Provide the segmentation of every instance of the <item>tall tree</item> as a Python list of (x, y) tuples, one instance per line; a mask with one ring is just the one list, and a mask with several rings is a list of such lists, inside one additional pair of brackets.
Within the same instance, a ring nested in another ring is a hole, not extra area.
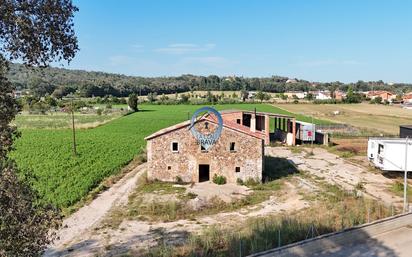
[(52, 61), (71, 60), (75, 55), (78, 49), (77, 39), (73, 28), (73, 15), (78, 9), (72, 4), (71, 0), (0, 0), (0, 134), (0, 256), (40, 256), (46, 247), (54, 238), (50, 230), (59, 224), (59, 215), (56, 209), (47, 205), (39, 205), (38, 200), (38, 195), (25, 178), (17, 175), (17, 168), (14, 162), (8, 158), (8, 153), (12, 150), (13, 140), (20, 135), (15, 128), (9, 124), (20, 110), (16, 101), (12, 96), (13, 88), (5, 76), (8, 70), (8, 61), (19, 60), (23, 62), (28, 66), (46, 66)]

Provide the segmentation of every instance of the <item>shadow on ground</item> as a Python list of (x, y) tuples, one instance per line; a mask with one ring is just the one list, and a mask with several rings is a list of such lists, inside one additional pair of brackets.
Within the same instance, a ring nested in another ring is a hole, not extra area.
[(264, 181), (271, 181), (282, 178), (282, 177), (286, 177), (292, 174), (299, 173), (299, 171), (296, 166), (293, 162), (285, 158), (275, 157), (269, 156), (265, 156), (264, 163), (263, 180)]

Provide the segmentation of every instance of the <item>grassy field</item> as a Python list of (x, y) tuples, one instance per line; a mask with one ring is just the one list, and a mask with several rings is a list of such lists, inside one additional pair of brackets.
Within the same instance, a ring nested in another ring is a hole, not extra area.
[[(299, 114), (308, 115), (312, 115), (318, 118), (351, 125), (363, 129), (370, 131), (372, 133), (381, 133), (387, 135), (399, 135), (399, 125), (412, 124), (412, 111), (400, 108), (399, 106), (390, 106), (369, 104), (363, 103), (365, 104), (331, 104), (333, 105), (325, 104), (282, 104), (277, 106), (283, 109)], [(332, 113), (336, 111), (340, 111), (337, 116)]]
[[(144, 137), (158, 130), (185, 120), (197, 109), (202, 106), (184, 105), (140, 105), (142, 111), (116, 119), (104, 125), (91, 129), (82, 129), (77, 132), (78, 157), (74, 157), (72, 153), (72, 133), (70, 129), (60, 129), (56, 130), (44, 129), (21, 129), (22, 137), (15, 142), (16, 150), (11, 155), (17, 162), (23, 173), (28, 173), (37, 177), (33, 184), (39, 191), (45, 201), (51, 202), (60, 207), (67, 207), (73, 205), (99, 184), (106, 177), (115, 174), (145, 148), (145, 143)], [(218, 105), (214, 107), (220, 110), (227, 109), (239, 109), (252, 110), (256, 107), (258, 111), (265, 111), (286, 114), (292, 114), (269, 105), (249, 104), (240, 104), (238, 105)], [(298, 119), (309, 120), (309, 118), (299, 115)], [(324, 123), (317, 119), (316, 122)]]

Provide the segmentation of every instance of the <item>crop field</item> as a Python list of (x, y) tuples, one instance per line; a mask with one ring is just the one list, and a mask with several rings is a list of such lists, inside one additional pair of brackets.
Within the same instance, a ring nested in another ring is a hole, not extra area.
[[(77, 131), (77, 144), (78, 156), (74, 157), (72, 151), (72, 133), (70, 129), (59, 129), (55, 130), (34, 128), (21, 129), (22, 137), (15, 142), (16, 149), (11, 155), (17, 162), (23, 173), (27, 173), (35, 176), (34, 185), (40, 193), (44, 201), (50, 202), (60, 207), (69, 207), (78, 201), (94, 188), (105, 178), (116, 173), (142, 151), (146, 145), (144, 137), (158, 130), (185, 120), (197, 109), (202, 106), (186, 105), (140, 105), (140, 112), (118, 118), (103, 125), (92, 129), (81, 129)], [(286, 114), (292, 114), (288, 112), (269, 105), (253, 104), (234, 104), (232, 105), (218, 105), (214, 107), (220, 110), (227, 109), (239, 109), (252, 110), (256, 107), (258, 111), (263, 111)], [(308, 117), (298, 115), (299, 119), (309, 121)], [(326, 123), (320, 120), (314, 121), (320, 123)]]
[[(21, 114), (18, 115), (12, 123), (21, 129), (28, 129), (32, 128), (41, 129), (58, 129), (71, 128), (72, 122), (71, 114), (61, 112), (49, 113), (45, 115)], [(121, 116), (123, 114), (120, 112), (114, 112), (112, 113), (104, 114), (100, 115), (94, 114), (84, 114), (76, 113), (74, 120), (76, 128), (93, 128), (108, 122)]]
[[(412, 124), (412, 110), (407, 110), (397, 106), (392, 106), (368, 104), (364, 103), (365, 104), (279, 104), (278, 107), (299, 114), (308, 115), (312, 115), (320, 119), (333, 121), (339, 123), (345, 123), (372, 132), (373, 134), (380, 133), (387, 135), (399, 135), (399, 125)], [(332, 114), (336, 111), (340, 111), (338, 115)]]

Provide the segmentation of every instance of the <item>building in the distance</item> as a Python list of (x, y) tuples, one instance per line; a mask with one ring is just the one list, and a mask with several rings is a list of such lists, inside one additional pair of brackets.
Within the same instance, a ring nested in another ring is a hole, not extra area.
[(368, 92), (367, 93), (367, 97), (371, 99), (372, 100), (377, 99), (375, 98), (379, 97), (384, 101), (392, 102), (396, 97), (396, 95), (388, 91), (370, 91)]
[[(190, 130), (190, 121), (186, 121), (161, 130), (145, 138), (147, 142), (148, 170), (148, 178), (152, 180), (171, 181), (181, 180), (185, 182), (201, 182), (211, 180), (215, 174), (226, 177), (228, 183), (236, 183), (237, 179), (245, 181), (249, 179), (261, 180), (264, 166), (264, 147), (265, 133), (250, 127), (240, 124), (229, 119), (223, 119), (223, 125), (221, 135), (213, 146), (207, 150), (203, 148), (192, 134)], [(205, 134), (212, 133), (217, 127), (218, 122), (213, 114), (211, 114), (200, 119), (194, 125), (197, 130)], [(250, 124), (256, 124), (256, 116), (252, 114)]]

